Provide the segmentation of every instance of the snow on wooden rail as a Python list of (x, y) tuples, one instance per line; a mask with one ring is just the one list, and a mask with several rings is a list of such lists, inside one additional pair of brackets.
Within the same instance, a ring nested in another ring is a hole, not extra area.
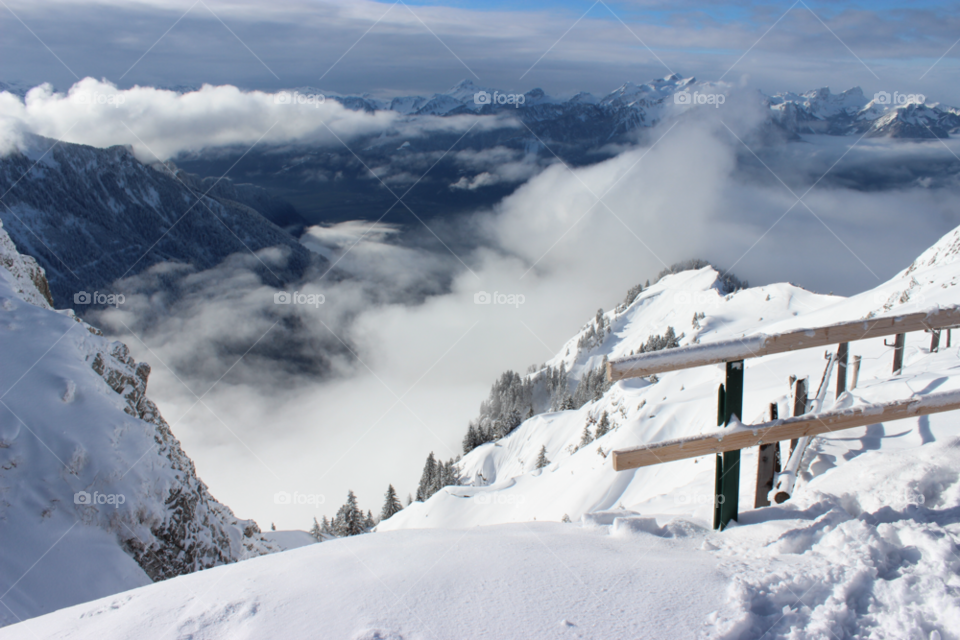
[(960, 409), (960, 390), (909, 398), (888, 403), (861, 406), (816, 414), (809, 414), (753, 425), (745, 425), (735, 422), (725, 428), (694, 436), (660, 442), (631, 449), (612, 452), (614, 470), (619, 471), (712, 454), (743, 449), (757, 445), (832, 432), (889, 421)]
[(607, 363), (607, 377), (611, 381), (644, 376), (699, 366), (740, 360), (790, 351), (930, 329), (946, 328), (960, 324), (960, 306), (904, 315), (879, 317), (771, 335), (760, 333), (741, 338), (687, 346), (614, 359)]

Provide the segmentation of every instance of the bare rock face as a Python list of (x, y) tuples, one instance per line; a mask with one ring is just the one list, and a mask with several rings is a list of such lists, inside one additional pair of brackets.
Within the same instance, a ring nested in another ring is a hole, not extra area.
[(215, 500), (204, 483), (198, 478), (193, 461), (185, 453), (155, 404), (145, 394), (151, 366), (144, 362), (138, 363), (130, 356), (128, 346), (118, 341), (109, 345), (109, 351), (99, 350), (92, 354), (90, 365), (125, 402), (124, 412), (156, 427), (155, 442), (157, 452), (175, 471), (181, 484), (171, 489), (165, 502), (166, 517), (137, 523), (149, 526), (152, 539), (148, 541), (135, 536), (123, 538), (124, 547), (153, 580), (159, 580), (280, 550), (262, 536), (256, 521), (237, 519), (230, 509)]

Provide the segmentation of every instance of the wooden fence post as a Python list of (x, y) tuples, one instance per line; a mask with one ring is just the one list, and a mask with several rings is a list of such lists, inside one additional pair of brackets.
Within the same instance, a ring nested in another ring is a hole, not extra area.
[(936, 353), (939, 349), (939, 345), (941, 334), (941, 330), (931, 330), (931, 340), (930, 353)]
[(898, 374), (902, 373), (905, 342), (905, 333), (896, 334), (894, 345), (894, 352), (893, 373)]
[(847, 388), (847, 369), (849, 349), (849, 343), (840, 343), (838, 349), (838, 371), (836, 392), (836, 396), (839, 398), (841, 394), (845, 392)]
[(862, 356), (858, 355), (854, 357), (852, 379), (850, 389), (854, 389), (857, 387), (861, 363), (861, 357)]
[[(793, 416), (799, 416), (806, 412), (807, 405), (808, 401), (807, 396), (807, 382), (805, 378), (796, 380), (795, 385), (794, 397)], [(787, 458), (791, 456), (798, 443), (798, 439), (792, 439), (789, 454)]]
[[(766, 443), (759, 446), (755, 501), (755, 508), (770, 506), (769, 494), (774, 486), (776, 474), (780, 472), (780, 465), (779, 442)], [(778, 420), (778, 403), (770, 403), (770, 421)]]

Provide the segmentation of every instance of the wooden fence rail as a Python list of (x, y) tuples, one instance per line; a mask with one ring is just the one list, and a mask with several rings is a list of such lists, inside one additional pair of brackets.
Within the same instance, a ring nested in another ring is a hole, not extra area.
[(631, 449), (613, 451), (613, 469), (619, 471), (701, 456), (737, 450), (759, 445), (807, 436), (811, 436), (889, 421), (960, 409), (960, 390), (910, 398), (887, 403), (863, 406), (815, 414), (809, 414), (752, 425), (735, 424), (705, 434), (660, 442)]
[(898, 316), (886, 316), (770, 335), (759, 333), (741, 338), (687, 346), (614, 359), (607, 362), (607, 378), (613, 381), (706, 365), (735, 361), (791, 351), (925, 330), (934, 330), (960, 324), (960, 306)]

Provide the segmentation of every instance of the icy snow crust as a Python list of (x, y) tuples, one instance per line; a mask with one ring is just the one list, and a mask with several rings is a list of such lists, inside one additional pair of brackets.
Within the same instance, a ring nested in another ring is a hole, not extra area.
[[(955, 412), (853, 429), (813, 440), (793, 499), (782, 505), (752, 510), (757, 450), (743, 451), (739, 522), (720, 533), (710, 530), (715, 465), (710, 457), (615, 473), (609, 451), (715, 430), (717, 389), (724, 367), (717, 365), (615, 383), (602, 398), (577, 410), (536, 415), (500, 441), (483, 445), (465, 456), (460, 465), (469, 485), (447, 488), (380, 524), (377, 533), (324, 543), (193, 574), (51, 614), (1, 631), (0, 639), (34, 634), (54, 638), (192, 637), (495, 638), (642, 637), (783, 638), (957, 638), (960, 627), (960, 429)], [(604, 359), (629, 355), (671, 325), (687, 344), (728, 340), (759, 332), (769, 334), (887, 314), (907, 313), (957, 305), (959, 230), (949, 234), (900, 274), (873, 290), (848, 299), (816, 294), (784, 283), (720, 295), (717, 272), (710, 268), (668, 276), (631, 302), (605, 314), (612, 330), (599, 345), (579, 350), (580, 338), (596, 328), (588, 323), (547, 365), (565, 365), (575, 378), (601, 365)], [(960, 391), (960, 346), (929, 353), (929, 334), (908, 334), (903, 375), (891, 375), (892, 352), (880, 339), (851, 343), (851, 356), (862, 356), (858, 387), (836, 399), (831, 379), (823, 410)], [(789, 415), (788, 375), (808, 377), (811, 396), (816, 393), (825, 365), (823, 348), (774, 355), (746, 362), (743, 423), (765, 421), (770, 402), (778, 402), (781, 416)], [(607, 411), (613, 430), (577, 451), (585, 423)], [(551, 461), (543, 470), (534, 469), (541, 446)]]

